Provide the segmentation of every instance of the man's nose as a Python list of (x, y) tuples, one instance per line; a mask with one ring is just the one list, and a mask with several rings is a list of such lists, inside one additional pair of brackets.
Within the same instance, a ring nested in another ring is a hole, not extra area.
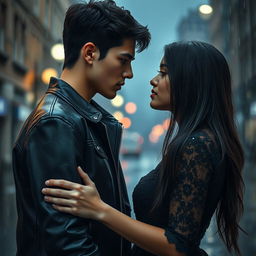
[(130, 79), (133, 78), (133, 72), (131, 66), (130, 68), (126, 70), (123, 74), (123, 77), (126, 78)]

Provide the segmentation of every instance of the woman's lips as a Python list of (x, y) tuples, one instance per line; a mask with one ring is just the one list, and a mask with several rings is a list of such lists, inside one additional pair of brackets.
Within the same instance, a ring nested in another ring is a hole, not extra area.
[(151, 90), (151, 93), (153, 93), (149, 96), (153, 99), (157, 94), (154, 90)]

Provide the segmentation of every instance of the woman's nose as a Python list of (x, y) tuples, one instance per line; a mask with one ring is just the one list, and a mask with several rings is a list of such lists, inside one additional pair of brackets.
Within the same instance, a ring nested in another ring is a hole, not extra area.
[(153, 86), (156, 86), (158, 81), (157, 82), (157, 78), (155, 76), (154, 78), (150, 80), (150, 84)]

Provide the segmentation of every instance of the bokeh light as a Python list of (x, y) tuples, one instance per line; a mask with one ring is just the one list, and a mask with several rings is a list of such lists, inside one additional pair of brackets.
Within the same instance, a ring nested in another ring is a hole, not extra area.
[(124, 101), (124, 99), (122, 95), (116, 95), (116, 97), (115, 98), (111, 100), (111, 104), (115, 107), (119, 107), (123, 105)]
[(159, 125), (155, 125), (152, 129), (152, 133), (156, 136), (160, 136), (164, 133), (164, 129), (162, 125), (158, 124)]
[(201, 14), (208, 15), (212, 13), (213, 12), (213, 8), (209, 5), (203, 4), (205, 5), (201, 5), (199, 8), (199, 11)]
[(159, 140), (159, 136), (155, 135), (152, 133), (150, 133), (149, 136), (149, 141), (152, 143), (157, 143)]
[(122, 170), (125, 171), (127, 170), (129, 166), (129, 162), (125, 160), (122, 160), (121, 162)]
[(113, 116), (119, 121), (121, 121), (124, 116), (122, 112), (121, 111), (118, 111), (114, 112)]
[(125, 106), (125, 109), (128, 114), (134, 114), (136, 112), (137, 108), (136, 104), (132, 102), (128, 102)]
[(167, 130), (170, 124), (170, 119), (168, 118), (169, 119), (165, 119), (162, 124), (163, 129), (166, 130)]
[(50, 79), (53, 75), (53, 77), (57, 77), (58, 75), (58, 71), (57, 73), (56, 69), (52, 68), (46, 68), (42, 73), (41, 78), (44, 84), (49, 84)]
[(131, 125), (132, 123), (130, 118), (126, 117), (122, 118), (120, 122), (122, 123), (125, 129), (128, 129)]
[(63, 61), (64, 59), (64, 48), (63, 44), (55, 44), (51, 49), (51, 54), (54, 59), (58, 61)]

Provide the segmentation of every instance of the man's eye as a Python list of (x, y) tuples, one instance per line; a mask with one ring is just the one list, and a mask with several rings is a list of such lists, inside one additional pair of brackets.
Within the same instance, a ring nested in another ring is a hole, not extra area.
[(123, 65), (127, 64), (128, 60), (126, 59), (120, 59), (121, 64)]

